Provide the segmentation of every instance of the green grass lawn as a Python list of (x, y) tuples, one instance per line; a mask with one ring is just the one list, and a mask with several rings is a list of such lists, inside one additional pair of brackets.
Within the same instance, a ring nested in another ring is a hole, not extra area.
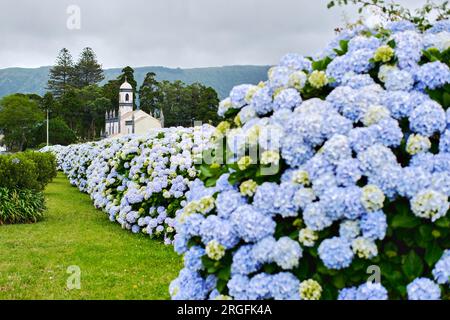
[[(143, 235), (135, 235), (130, 232), (122, 230), (118, 224), (109, 221), (106, 214), (94, 208), (88, 195), (80, 193), (77, 189), (71, 186), (63, 175), (59, 175), (47, 188), (45, 192), (48, 209), (44, 221), (34, 224), (0, 226), (0, 299), (169, 299), (168, 286), (171, 280), (175, 278), (182, 265), (181, 259), (173, 252), (173, 248), (166, 246)], [(68, 289), (66, 283), (71, 274), (67, 273), (68, 266), (79, 266), (81, 271), (81, 289)]]

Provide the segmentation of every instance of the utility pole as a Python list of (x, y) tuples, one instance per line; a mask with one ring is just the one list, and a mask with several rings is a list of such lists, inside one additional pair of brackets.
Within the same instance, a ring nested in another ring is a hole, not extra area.
[(49, 146), (49, 110), (47, 107), (47, 120), (46, 131), (47, 147)]

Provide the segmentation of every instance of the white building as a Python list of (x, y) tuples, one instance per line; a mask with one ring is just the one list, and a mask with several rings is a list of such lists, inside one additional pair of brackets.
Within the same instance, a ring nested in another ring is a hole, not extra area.
[(4, 137), (0, 132), (0, 153), (4, 152), (6, 151), (6, 147), (2, 146), (2, 144), (1, 144)]
[(164, 118), (162, 112), (160, 118), (157, 119), (141, 110), (133, 110), (133, 103), (134, 99), (132, 86), (126, 80), (121, 86), (119, 92), (119, 112), (114, 111), (106, 112), (105, 119), (105, 132), (104, 136), (108, 137), (125, 135), (130, 134), (145, 134), (154, 129), (162, 128), (164, 124)]

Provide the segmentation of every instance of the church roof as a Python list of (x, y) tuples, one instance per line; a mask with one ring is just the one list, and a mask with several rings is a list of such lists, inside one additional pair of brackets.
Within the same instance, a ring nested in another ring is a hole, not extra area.
[(158, 120), (147, 113), (141, 110), (135, 110), (126, 113), (122, 115), (122, 119), (127, 120), (132, 118), (132, 117), (134, 113), (135, 118), (135, 122), (138, 122), (146, 118), (152, 118), (156, 120)]
[(126, 79), (125, 81), (120, 87), (121, 91), (122, 89), (126, 89), (128, 90), (132, 89), (131, 83), (130, 85), (127, 81)]

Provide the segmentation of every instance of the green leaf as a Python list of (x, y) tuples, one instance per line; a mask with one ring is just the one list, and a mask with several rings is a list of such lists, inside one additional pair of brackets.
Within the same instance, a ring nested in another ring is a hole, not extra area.
[(200, 168), (201, 173), (204, 177), (209, 178), (209, 177), (213, 177), (213, 174), (210, 168), (209, 169), (209, 165), (201, 165)]
[(217, 290), (221, 293), (223, 293), (226, 288), (227, 284), (227, 281), (225, 281), (221, 279), (220, 278), (217, 282), (217, 286), (216, 284)]
[(431, 267), (440, 259), (443, 253), (443, 251), (436, 242), (432, 242), (426, 250), (425, 254), (424, 259), (428, 266)]
[(450, 219), (446, 217), (442, 217), (444, 218), (441, 218), (435, 221), (435, 225), (442, 228), (449, 228), (450, 226)]
[(342, 273), (340, 273), (336, 275), (332, 278), (332, 283), (337, 289), (341, 289), (345, 287), (345, 279)]
[(226, 280), (230, 279), (231, 271), (231, 265), (228, 266), (220, 270), (217, 275), (218, 279)]
[(443, 99), (442, 97), (443, 103), (443, 107), (446, 109), (450, 108), (450, 94), (446, 92), (443, 93)]
[(409, 213), (410, 214), (398, 214), (394, 216), (390, 225), (394, 228), (413, 228), (417, 227), (421, 223), (420, 219), (416, 217)]
[(394, 49), (396, 48), (396, 44), (395, 40), (391, 39), (393, 40), (391, 40), (387, 43), (388, 45), (389, 46)]
[(418, 277), (422, 274), (424, 268), (423, 263), (421, 259), (416, 253), (413, 249), (405, 257), (404, 264), (403, 262), (402, 268), (403, 272), (410, 282), (411, 281)]
[(433, 239), (432, 232), (432, 226), (428, 225), (421, 225), (419, 228), (419, 232), (420, 236), (423, 241), (430, 241)]

